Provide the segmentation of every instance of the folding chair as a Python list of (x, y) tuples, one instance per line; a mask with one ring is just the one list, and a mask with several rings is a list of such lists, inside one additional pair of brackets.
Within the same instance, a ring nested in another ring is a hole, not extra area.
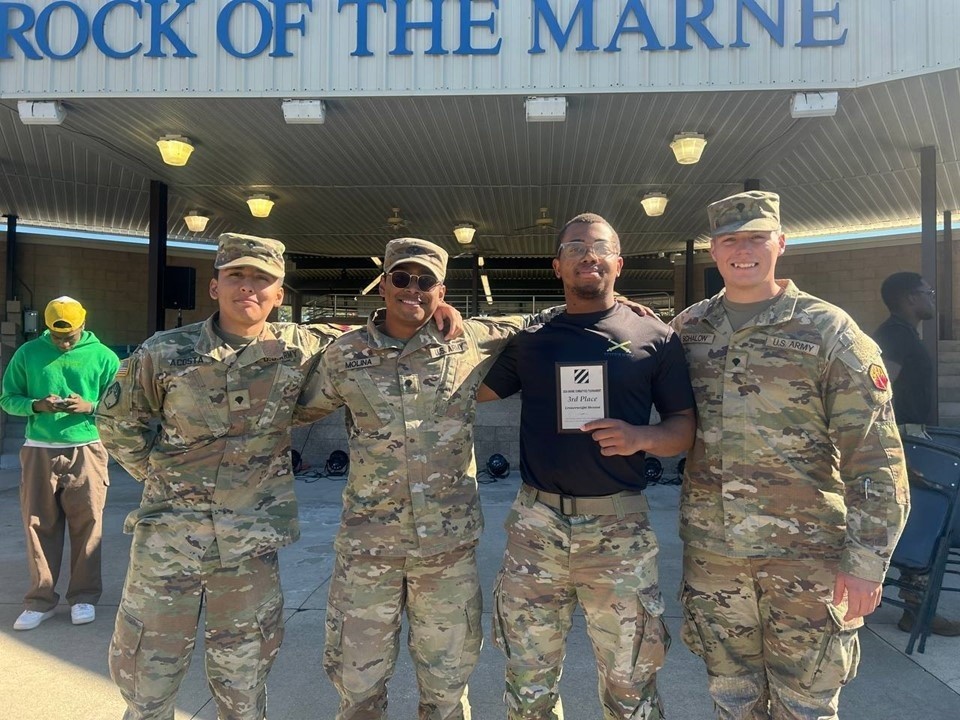
[[(930, 633), (930, 624), (936, 612), (950, 549), (951, 533), (960, 511), (960, 448), (954, 448), (925, 439), (907, 436), (903, 438), (911, 495), (911, 511), (902, 535), (893, 553), (891, 565), (901, 571), (928, 576), (928, 581), (923, 587), (899, 578), (884, 579), (884, 587), (892, 586), (910, 591), (921, 598), (906, 650), (911, 655), (919, 638), (918, 652), (924, 653), (926, 640)], [(907, 610), (908, 604), (901, 599), (884, 597), (884, 601)], [(951, 587), (945, 589), (951, 591), (960, 589)]]
[[(951, 447), (960, 453), (960, 429), (956, 428), (939, 426), (926, 426), (927, 433), (934, 442)], [(949, 553), (944, 574), (960, 577), (960, 518), (953, 527)], [(941, 592), (960, 592), (960, 582), (954, 585), (941, 587)]]

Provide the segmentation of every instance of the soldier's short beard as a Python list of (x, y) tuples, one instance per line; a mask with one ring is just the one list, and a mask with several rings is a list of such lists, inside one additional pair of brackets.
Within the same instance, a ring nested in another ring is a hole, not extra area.
[(579, 299), (586, 300), (595, 300), (604, 297), (607, 291), (607, 282), (602, 282), (590, 287), (586, 287), (574, 285), (570, 287), (570, 292)]

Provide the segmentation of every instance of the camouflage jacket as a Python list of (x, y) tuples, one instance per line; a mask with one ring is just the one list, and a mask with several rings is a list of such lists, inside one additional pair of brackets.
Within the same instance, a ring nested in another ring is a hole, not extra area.
[(480, 538), (483, 523), (477, 487), (473, 427), (476, 411), (476, 391), (490, 366), (512, 336), (532, 323), (545, 321), (554, 313), (548, 310), (540, 316), (517, 316), (465, 320), (463, 337), (447, 342), (432, 321), (406, 342), (383, 334), (375, 313), (365, 328), (349, 332), (332, 344), (303, 392), (296, 413), (296, 420), (310, 422), (345, 404), (350, 453), (349, 477), (344, 491), (341, 523), (335, 546), (340, 553), (423, 557), (447, 551)]
[(881, 581), (909, 509), (908, 488), (903, 452), (893, 415), (891, 396), (878, 348), (841, 309), (800, 291), (791, 281), (778, 281), (785, 289), (777, 301), (740, 330), (732, 331), (720, 294), (684, 310), (671, 323), (683, 340), (697, 402), (698, 424), (695, 444), (687, 459), (681, 499), (681, 537), (695, 547), (734, 557), (824, 558), (840, 561), (840, 570), (867, 580)]
[(261, 336), (238, 354), (215, 334), (212, 317), (205, 322), (155, 334), (124, 362), (98, 406), (97, 425), (103, 442), (112, 456), (136, 479), (145, 483), (140, 508), (126, 517), (125, 532), (132, 533), (136, 524), (147, 525), (160, 534), (159, 541), (199, 560), (215, 538), (223, 564), (265, 553), (294, 541), (299, 537), (298, 513), (290, 461), (290, 426), (294, 407), (306, 377), (329, 342), (342, 333), (331, 327), (268, 322)]

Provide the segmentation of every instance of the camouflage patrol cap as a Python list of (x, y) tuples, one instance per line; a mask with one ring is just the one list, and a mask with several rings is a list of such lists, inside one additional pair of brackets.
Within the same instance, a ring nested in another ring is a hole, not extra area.
[(220, 234), (218, 251), (214, 265), (216, 270), (242, 266), (251, 266), (263, 271), (274, 277), (283, 278), (285, 274), (285, 264), (283, 256), (286, 247), (277, 240), (247, 235), (230, 233)]
[(780, 198), (776, 193), (760, 191), (749, 191), (736, 194), (710, 204), (707, 209), (711, 236), (715, 236), (737, 232), (758, 231), (776, 231), (781, 229), (779, 208)]
[(442, 282), (445, 276), (448, 254), (443, 248), (431, 242), (416, 238), (399, 238), (387, 242), (384, 259), (384, 272), (391, 272), (396, 265), (407, 263), (415, 263), (431, 271)]

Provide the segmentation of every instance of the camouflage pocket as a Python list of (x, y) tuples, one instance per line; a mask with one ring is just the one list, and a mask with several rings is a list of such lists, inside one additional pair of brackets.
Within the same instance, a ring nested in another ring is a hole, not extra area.
[(258, 682), (264, 681), (278, 654), (284, 635), (283, 600), (282, 592), (279, 592), (261, 605), (256, 611), (257, 621), (262, 639), (260, 646), (260, 660), (258, 664)]
[(680, 594), (680, 601), (682, 613), (681, 632), (681, 640), (690, 651), (702, 659), (707, 660), (707, 649), (700, 628), (700, 619), (691, 607), (689, 602), (690, 594), (688, 587), (685, 583)]
[(824, 629), (817, 653), (809, 655), (805, 664), (800, 659), (799, 682), (804, 689), (816, 693), (834, 691), (845, 685), (856, 676), (860, 653), (858, 633), (857, 629), (845, 629), (842, 610), (827, 602), (829, 621)]
[(117, 614), (114, 633), (109, 646), (108, 664), (111, 677), (125, 696), (134, 695), (138, 684), (138, 659), (143, 631), (143, 623), (128, 613), (121, 603)]
[(397, 645), (394, 637), (392, 650), (371, 639), (373, 633), (383, 628), (377, 627), (364, 628), (365, 622), (362, 618), (350, 617), (334, 606), (328, 604), (325, 620), (326, 633), (323, 658), (323, 666), (331, 681), (341, 696), (359, 697), (368, 695), (370, 691), (382, 684), (391, 673), (396, 657)]
[(615, 681), (644, 684), (662, 668), (671, 639), (662, 617), (662, 600), (651, 601), (647, 593), (640, 591), (637, 596), (638, 600), (634, 631), (631, 638), (630, 633), (624, 632), (622, 636), (622, 643), (611, 679)]
[(483, 632), (482, 627), (482, 607), (483, 603), (481, 590), (478, 588), (477, 592), (464, 609), (466, 629), (459, 667), (460, 667), (462, 680), (466, 682), (479, 660), (482, 643)]

